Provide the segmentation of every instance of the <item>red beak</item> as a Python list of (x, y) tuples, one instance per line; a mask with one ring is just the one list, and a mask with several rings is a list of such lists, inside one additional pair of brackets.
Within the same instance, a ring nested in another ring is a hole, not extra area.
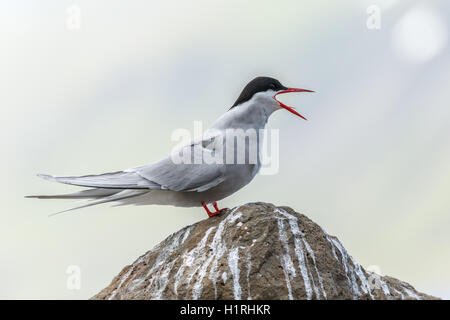
[(280, 94), (288, 93), (293, 92), (313, 92), (315, 91), (305, 89), (293, 88), (288, 88), (288, 89), (281, 91), (274, 95), (274, 99), (280, 106), (281, 107), (298, 116), (304, 119), (304, 120), (308, 120), (306, 118), (297, 112), (295, 111), (293, 107), (287, 106), (281, 102), (276, 99), (276, 96)]

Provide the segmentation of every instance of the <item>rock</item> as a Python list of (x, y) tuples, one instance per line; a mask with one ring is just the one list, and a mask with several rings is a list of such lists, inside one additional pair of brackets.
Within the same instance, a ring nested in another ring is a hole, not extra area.
[(329, 235), (318, 225), (305, 216), (287, 207), (277, 207), (271, 204), (261, 203), (251, 203), (227, 211), (215, 217), (206, 219), (176, 232), (125, 268), (113, 280), (110, 285), (97, 294), (93, 299), (378, 299), (438, 299), (431, 296), (418, 292), (408, 283), (386, 276), (382, 276), (367, 271), (350, 256), (337, 238)]

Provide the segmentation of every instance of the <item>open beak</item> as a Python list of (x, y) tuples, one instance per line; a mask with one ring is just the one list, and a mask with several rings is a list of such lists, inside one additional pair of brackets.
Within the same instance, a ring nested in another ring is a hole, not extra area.
[(313, 92), (315, 91), (305, 89), (295, 88), (288, 88), (288, 89), (281, 91), (275, 94), (273, 98), (280, 106), (281, 107), (298, 116), (304, 119), (304, 120), (308, 120), (306, 118), (294, 110), (295, 108), (288, 106), (284, 104), (278, 100), (276, 98), (277, 95), (286, 93), (295, 92)]

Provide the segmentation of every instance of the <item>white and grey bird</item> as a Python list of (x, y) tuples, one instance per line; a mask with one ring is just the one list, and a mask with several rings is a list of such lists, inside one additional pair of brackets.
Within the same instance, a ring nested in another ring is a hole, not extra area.
[[(306, 120), (303, 116), (290, 107), (276, 99), (277, 95), (292, 92), (314, 92), (310, 90), (284, 87), (278, 80), (268, 77), (257, 77), (247, 84), (231, 108), (215, 121), (202, 137), (193, 140), (160, 161), (126, 170), (95, 175), (75, 176), (54, 176), (39, 174), (39, 176), (47, 180), (89, 188), (75, 193), (58, 195), (35, 195), (26, 197), (45, 199), (84, 199), (89, 200), (84, 204), (58, 213), (113, 201), (118, 205), (132, 204), (137, 205), (169, 205), (181, 207), (204, 207), (209, 216), (213, 216), (225, 210), (218, 208), (217, 201), (225, 198), (247, 185), (254, 177), (261, 167), (261, 148), (263, 140), (261, 135), (252, 133), (264, 129), (270, 115), (276, 110), (285, 109)], [(212, 204), (215, 211), (211, 212), (208, 208), (207, 204)], [(238, 143), (239, 139), (243, 139), (244, 143)]]

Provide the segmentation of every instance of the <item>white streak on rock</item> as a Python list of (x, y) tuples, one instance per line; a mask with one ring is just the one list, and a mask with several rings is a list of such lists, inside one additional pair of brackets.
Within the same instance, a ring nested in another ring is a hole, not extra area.
[(392, 288), (394, 291), (395, 292), (401, 296), (401, 300), (405, 300), (405, 298), (404, 294), (400, 291), (394, 288)]
[(374, 297), (373, 295), (372, 295), (368, 281), (364, 274), (360, 265), (349, 255), (349, 257), (351, 261), (354, 266), (356, 274), (360, 280), (361, 284), (361, 289), (362, 289), (364, 293), (368, 293), (372, 299), (373, 301)]
[(391, 294), (387, 285), (385, 281), (383, 281), (380, 277), (380, 281), (379, 279), (381, 286), (382, 290), (385, 296), (390, 296)]
[(320, 294), (318, 289), (315, 283), (314, 278), (312, 274), (310, 269), (308, 269), (308, 273), (310, 277), (311, 281), (311, 284), (314, 291), (315, 295), (317, 299), (320, 299)]
[[(276, 207), (276, 212), (280, 214), (284, 217), (288, 219), (290, 225), (291, 231), (294, 237), (294, 246), (299, 266), (300, 271), (304, 281), (305, 289), (307, 298), (309, 301), (312, 297), (312, 289), (309, 276), (308, 275), (308, 271), (303, 246), (301, 239), (302, 234), (298, 228), (296, 217), (293, 216), (284, 211), (280, 210)], [(314, 288), (315, 290), (315, 286), (313, 283)]]
[[(210, 233), (216, 228), (211, 226), (205, 233), (202, 239), (195, 248), (188, 252), (183, 254), (182, 259), (183, 261), (178, 270), (175, 276), (174, 288), (173, 289), (175, 294), (178, 295), (178, 287), (182, 276), (183, 276), (185, 268), (190, 268), (194, 263), (197, 257), (202, 250), (205, 246)], [(192, 279), (193, 274), (191, 274), (188, 282)]]
[[(138, 285), (142, 284), (144, 281), (144, 279), (138, 278), (131, 280), (129, 285), (127, 287), (127, 291), (134, 291), (135, 287)], [(128, 277), (131, 276), (132, 272), (133, 272), (137, 265), (141, 264), (144, 259), (144, 256), (140, 256), (132, 265), (132, 269), (129, 274)], [(121, 285), (123, 285), (123, 283), (127, 280), (124, 280)], [(115, 289), (118, 290), (119, 288)]]
[(218, 268), (219, 259), (222, 257), (226, 250), (226, 244), (222, 240), (223, 233), (225, 228), (226, 224), (231, 224), (235, 221), (242, 216), (242, 213), (236, 211), (241, 207), (236, 207), (238, 208), (233, 209), (227, 217), (220, 223), (214, 236), (212, 241), (209, 246), (210, 248), (210, 254), (205, 264), (206, 269), (212, 263), (209, 273), (208, 277), (213, 283), (214, 288), (215, 292), (215, 298), (217, 298), (217, 286), (216, 282), (219, 275), (217, 270)]
[(133, 271), (135, 267), (136, 266), (132, 265), (127, 273), (122, 277), (120, 282), (116, 289), (113, 291), (108, 299), (108, 300), (112, 300), (116, 295), (118, 290), (122, 287), (123, 283), (127, 280)]
[(185, 242), (189, 235), (192, 228), (192, 226), (188, 226), (190, 227), (187, 227), (181, 242), (182, 245)]
[[(348, 255), (346, 251), (340, 243), (339, 241), (333, 238), (330, 238), (333, 243), (340, 253), (342, 258), (342, 264), (344, 267), (345, 274), (347, 278), (349, 285), (349, 287), (352, 291), (355, 296), (353, 297), (356, 298), (361, 295), (361, 293), (358, 288), (357, 282), (353, 271), (347, 263)], [(349, 276), (350, 273), (350, 278)]]
[(154, 275), (151, 280), (151, 284), (154, 287), (152, 293), (151, 291), (150, 299), (163, 299), (163, 293), (168, 284), (169, 280), (169, 275), (173, 266), (176, 262), (178, 258), (176, 258), (166, 264), (163, 268), (157, 271)]
[(403, 291), (407, 294), (407, 296), (411, 297), (417, 300), (422, 300), (421, 298), (412, 291), (405, 287), (403, 287)]
[[(162, 293), (167, 285), (169, 280), (168, 276), (176, 259), (167, 264), (167, 261), (171, 253), (179, 247), (180, 243), (180, 237), (186, 233), (190, 228), (186, 228), (175, 233), (170, 237), (171, 241), (168, 245), (162, 246), (162, 242), (149, 252), (160, 251), (154, 262), (152, 267), (148, 271), (142, 278), (133, 279), (129, 290), (131, 290), (145, 283), (147, 278), (149, 279), (148, 284), (145, 289), (145, 292), (152, 291), (152, 299), (162, 299)], [(142, 256), (134, 265), (141, 261)], [(148, 256), (149, 253), (145, 254)]]
[[(193, 276), (198, 269), (197, 280), (192, 289), (193, 299), (199, 299), (201, 295), (203, 289), (202, 284), (203, 280), (207, 273), (207, 269), (208, 269), (210, 262), (210, 258), (208, 257), (207, 259), (207, 252), (204, 250), (202, 250), (201, 258), (197, 257), (196, 259), (200, 265), (199, 266), (192, 274)], [(202, 249), (206, 246), (205, 245), (204, 243)], [(211, 230), (212, 232), (212, 228), (216, 228), (212, 226)], [(192, 278), (191, 276), (190, 279)]]
[(295, 271), (290, 255), (284, 253), (281, 257), (281, 263), (285, 277), (287, 289), (288, 289), (288, 294), (289, 300), (293, 300), (294, 298), (292, 292), (292, 288), (290, 280), (291, 277), (295, 277), (295, 274), (293, 274)]
[(241, 212), (236, 212), (238, 213), (234, 214), (237, 210), (239, 208), (237, 208), (231, 212), (227, 217), (225, 220), (226, 220), (228, 219), (228, 223), (231, 224), (232, 224), (243, 215), (242, 214)]
[(240, 271), (238, 263), (239, 263), (239, 251), (238, 253), (239, 248), (237, 247), (233, 247), (230, 251), (229, 255), (228, 256), (228, 265), (230, 269), (233, 278), (234, 298), (236, 300), (240, 300), (241, 298), (242, 289), (241, 288), (239, 282)]
[[(370, 289), (370, 286), (366, 277), (360, 265), (350, 256), (342, 245), (339, 241), (335, 239), (330, 237), (324, 232), (326, 235), (327, 240), (331, 242), (337, 248), (341, 255), (342, 259), (342, 264), (351, 289), (352, 289), (354, 294), (356, 294), (355, 298), (361, 295), (359, 288), (361, 288), (363, 292), (369, 294), (372, 300), (374, 297)], [(386, 284), (383, 285), (387, 288), (383, 288), (383, 292), (389, 295), (389, 289), (388, 291)], [(356, 275), (360, 280), (361, 286), (359, 287), (356, 279)], [(348, 259), (353, 264), (354, 268), (348, 263)], [(350, 273), (351, 281), (348, 275)]]
[[(279, 238), (283, 246), (285, 252), (280, 258), (280, 262), (285, 276), (286, 286), (288, 290), (288, 296), (290, 300), (294, 299), (293, 297), (291, 284), (290, 279), (296, 277), (296, 272), (290, 254), (289, 246), (287, 240), (287, 235), (285, 229), (283, 220), (281, 218), (277, 218), (278, 227), (279, 233)], [(305, 288), (306, 290), (306, 283)]]
[(248, 294), (247, 297), (248, 300), (252, 300), (251, 296), (250, 285), (250, 279), (251, 263), (251, 256), (250, 249), (248, 249), (247, 254), (247, 271), (246, 275), (247, 283), (247, 290)]
[(146, 275), (145, 278), (149, 277), (154, 271), (165, 265), (166, 261), (169, 256), (180, 244), (179, 240), (180, 240), (181, 235), (185, 233), (187, 231), (185, 230), (181, 230), (181, 231), (174, 234), (172, 240), (169, 245), (164, 246), (158, 255), (153, 265), (149, 270)]
[(321, 230), (325, 236), (326, 240), (330, 243), (332, 252), (335, 259), (339, 262), (339, 261), (338, 257), (336, 253), (335, 246), (334, 246), (332, 241), (329, 235), (321, 228)]
[(312, 249), (309, 244), (306, 240), (304, 236), (303, 235), (302, 239), (305, 246), (313, 261), (314, 267), (318, 278), (322, 293), (323, 296), (326, 300), (327, 296), (323, 285), (323, 281), (318, 270), (316, 262), (315, 255)]
[(227, 281), (227, 273), (225, 272), (223, 272), (221, 277), (224, 283), (224, 285)]

